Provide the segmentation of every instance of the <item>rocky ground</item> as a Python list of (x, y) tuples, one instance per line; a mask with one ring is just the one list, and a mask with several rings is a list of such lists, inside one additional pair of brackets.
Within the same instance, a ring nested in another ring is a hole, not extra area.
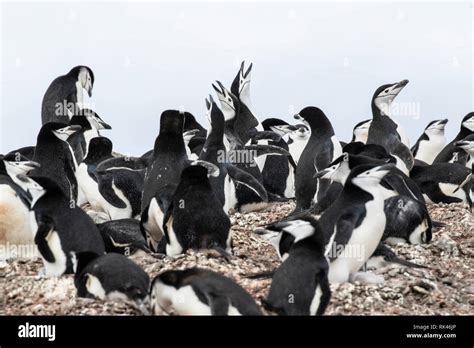
[[(410, 261), (429, 266), (431, 269), (415, 269), (391, 265), (375, 271), (386, 279), (383, 285), (370, 285), (354, 283), (331, 285), (332, 297), (325, 315), (438, 315), (474, 315), (473, 257), (474, 253), (474, 216), (459, 205), (438, 204), (429, 207), (433, 219), (445, 222), (446, 226), (436, 231), (429, 245), (398, 245), (393, 248), (398, 255)], [(121, 315), (141, 314), (130, 304), (118, 302), (106, 302), (76, 298), (72, 275), (57, 278), (42, 278), (37, 275), (42, 266), (41, 260), (16, 259), (0, 265), (0, 314), (13, 315)], [(197, 266), (214, 270), (232, 278), (249, 291), (258, 302), (267, 295), (271, 281), (267, 279), (253, 280), (244, 277), (248, 275), (275, 269), (280, 263), (274, 250), (268, 243), (252, 233), (255, 228), (278, 220), (287, 215), (293, 208), (291, 202), (274, 206), (263, 212), (232, 215), (234, 237), (234, 257), (229, 264), (222, 258), (209, 257), (192, 251), (175, 258), (157, 259), (147, 255), (131, 256), (135, 261), (146, 270), (151, 277), (166, 269), (180, 269)]]

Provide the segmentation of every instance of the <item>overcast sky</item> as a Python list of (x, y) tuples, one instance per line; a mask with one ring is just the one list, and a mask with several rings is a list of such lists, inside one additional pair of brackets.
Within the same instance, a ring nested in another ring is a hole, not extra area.
[(115, 150), (128, 154), (139, 155), (152, 147), (159, 128), (159, 116), (164, 109), (183, 108), (191, 112), (207, 127), (204, 98), (213, 91), (210, 84), (217, 79), (229, 87), (242, 59), (254, 63), (251, 88), (254, 110), (258, 118), (277, 117), (292, 120), (289, 116), (309, 104), (322, 108), (331, 120), (340, 140), (350, 140), (353, 124), (371, 117), (370, 101), (374, 91), (381, 84), (409, 78), (410, 82), (399, 96), (401, 115), (397, 118), (414, 142), (431, 119), (448, 118), (448, 138), (452, 138), (458, 130), (461, 118), (473, 109), (473, 7), (470, 2), (421, 3), (325, 2), (296, 3), (292, 1), (275, 3), (263, 2), (226, 3), (206, 2), (155, 2), (139, 3), (131, 1), (115, 3), (10, 2), (1, 4), (1, 79), (0, 154), (23, 146), (34, 145), (41, 122), (41, 102), (45, 91), (52, 80), (77, 65), (88, 65), (93, 69), (96, 79), (91, 100), (100, 116), (114, 128), (102, 133), (113, 140)]

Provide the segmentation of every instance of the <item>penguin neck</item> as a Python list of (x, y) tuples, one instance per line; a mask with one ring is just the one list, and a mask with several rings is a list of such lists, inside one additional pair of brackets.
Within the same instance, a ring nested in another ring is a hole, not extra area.
[(388, 104), (384, 104), (384, 110), (381, 109), (380, 106), (375, 103), (375, 99), (373, 99), (371, 105), (373, 117), (374, 119), (379, 118), (383, 116), (385, 116), (391, 119), (389, 109), (390, 111), (390, 105)]
[(372, 194), (366, 190), (361, 188), (350, 181), (346, 181), (341, 196), (351, 201), (357, 200), (355, 201), (361, 202), (371, 200), (374, 198), (373, 194)]
[(160, 152), (164, 151), (179, 154), (186, 156), (186, 150), (183, 138), (181, 134), (178, 134), (165, 132), (160, 134), (157, 138), (154, 148), (154, 154), (155, 156), (160, 154)]
[(461, 126), (461, 127), (460, 131), (456, 137), (453, 141), (457, 141), (462, 140), (468, 136), (472, 134), (474, 134), (474, 132), (468, 129), (467, 127)]
[(327, 137), (329, 138), (335, 135), (335, 133), (331, 125), (327, 126), (321, 127), (311, 127), (311, 133), (310, 138), (317, 139), (319, 139), (323, 137)]

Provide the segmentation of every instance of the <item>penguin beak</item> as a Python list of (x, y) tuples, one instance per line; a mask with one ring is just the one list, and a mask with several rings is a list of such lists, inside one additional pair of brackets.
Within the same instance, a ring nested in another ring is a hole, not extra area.
[(453, 144), (457, 147), (459, 147), (466, 150), (467, 149), (474, 148), (474, 141), (462, 140), (456, 142)]
[(444, 119), (437, 122), (439, 123), (437, 124), (442, 125), (446, 125), (448, 123), (448, 119)]
[(276, 126), (271, 126), (270, 129), (274, 132), (282, 135), (290, 133), (296, 130), (297, 128), (296, 126), (290, 125), (280, 125)]
[(304, 118), (299, 114), (295, 114), (294, 117), (294, 119), (301, 121), (304, 121)]
[(324, 169), (324, 170), (318, 172), (313, 175), (313, 178), (323, 178), (330, 179), (330, 175), (327, 176), (329, 177), (325, 177), (326, 175), (331, 173), (332, 171), (328, 169)]
[(71, 134), (81, 130), (83, 128), (79, 125), (71, 125), (67, 127), (65, 127), (67, 132), (70, 132)]
[(108, 124), (102, 120), (101, 121), (100, 119), (99, 124), (101, 127), (100, 129), (112, 129), (112, 127)]
[(19, 165), (18, 165), (25, 173), (29, 172), (33, 170), (41, 167), (39, 163), (32, 161), (22, 161), (24, 162), (19, 162)]
[(88, 96), (91, 97), (92, 97), (92, 86), (90, 86), (87, 90)]
[(190, 129), (192, 130), (188, 130), (183, 133), (183, 138), (187, 139), (191, 139), (193, 137), (197, 134), (199, 133), (199, 129)]
[(396, 88), (402, 89), (403, 88), (409, 83), (409, 80), (405, 79), (406, 80), (403, 80), (397, 83), (395, 87)]

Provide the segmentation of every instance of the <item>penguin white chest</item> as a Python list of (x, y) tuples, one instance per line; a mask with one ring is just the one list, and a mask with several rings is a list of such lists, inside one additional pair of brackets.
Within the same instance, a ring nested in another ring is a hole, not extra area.
[(337, 283), (348, 281), (350, 273), (356, 273), (373, 253), (381, 240), (386, 223), (386, 218), (383, 210), (384, 206), (383, 200), (379, 198), (369, 201), (365, 204), (366, 214), (361, 224), (352, 231), (350, 238), (346, 245), (344, 246), (344, 250), (340, 256), (330, 264), (329, 275), (329, 281)]
[(0, 244), (8, 243), (17, 245), (18, 244), (34, 244), (33, 239), (33, 235), (29, 221), (29, 210), (17, 195), (15, 191), (8, 185), (0, 185)]
[(173, 295), (172, 300), (172, 304), (176, 312), (181, 315), (211, 315), (211, 308), (207, 305), (200, 301), (199, 299), (190, 285), (179, 288)]
[(238, 201), (237, 200), (235, 185), (236, 185), (229, 175), (227, 174), (224, 180), (224, 190), (225, 194), (224, 211), (227, 215), (228, 214), (230, 209), (234, 209), (237, 205)]
[(445, 144), (445, 140), (444, 136), (432, 136), (428, 141), (424, 140), (420, 141), (417, 153), (415, 157), (417, 159), (425, 162), (428, 164), (432, 164), (434, 160), (439, 153), (443, 148)]
[(66, 262), (67, 262), (67, 258), (62, 248), (61, 242), (58, 232), (54, 231), (49, 232), (45, 239), (45, 240), (55, 259), (54, 262), (48, 262), (43, 257), (43, 261), (45, 269), (45, 274), (48, 276), (61, 276), (65, 272), (67, 267)]

